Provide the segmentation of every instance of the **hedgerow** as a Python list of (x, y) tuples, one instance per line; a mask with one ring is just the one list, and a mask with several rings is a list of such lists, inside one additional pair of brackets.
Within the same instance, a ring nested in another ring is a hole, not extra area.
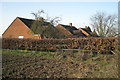
[(28, 50), (49, 50), (64, 49), (78, 49), (93, 50), (115, 50), (117, 44), (116, 41), (117, 39), (113, 37), (109, 38), (77, 38), (71, 39), (73, 38), (69, 39), (26, 39), (10, 38), (3, 38), (2, 41), (2, 48), (5, 49), (13, 49)]

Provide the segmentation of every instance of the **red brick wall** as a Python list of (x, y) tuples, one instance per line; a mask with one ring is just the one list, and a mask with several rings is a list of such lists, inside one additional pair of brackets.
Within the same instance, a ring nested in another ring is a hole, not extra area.
[(67, 30), (62, 26), (59, 24), (60, 25), (56, 26), (56, 30), (57, 29), (62, 33), (64, 33), (66, 37), (72, 37), (73, 36), (72, 33)]
[(24, 38), (34, 38), (34, 34), (33, 33), (22, 21), (18, 18), (16, 18), (11, 24), (8, 28), (3, 34), (2, 37), (5, 38), (18, 38), (18, 36), (24, 36)]

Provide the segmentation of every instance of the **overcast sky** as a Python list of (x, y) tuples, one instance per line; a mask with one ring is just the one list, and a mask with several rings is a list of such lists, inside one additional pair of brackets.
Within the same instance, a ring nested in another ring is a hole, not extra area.
[(0, 35), (2, 35), (2, 34), (9, 26), (16, 17), (21, 17), (30, 19), (34, 19), (34, 16), (29, 13), (33, 12), (37, 12), (39, 9), (43, 9), (47, 14), (48, 12), (48, 15), (52, 17), (59, 16), (62, 18), (62, 21), (59, 23), (63, 24), (68, 25), (70, 22), (74, 24), (72, 25), (77, 27), (77, 28), (86, 26), (90, 26), (91, 28), (90, 21), (90, 17), (96, 13), (97, 12), (106, 12), (108, 14), (116, 14), (117, 16), (118, 12), (118, 2), (2, 2), (1, 4), (0, 2), (1, 17), (0, 15), (1, 20), (0, 21), (1, 21), (1, 25), (0, 26), (2, 29), (0, 29)]

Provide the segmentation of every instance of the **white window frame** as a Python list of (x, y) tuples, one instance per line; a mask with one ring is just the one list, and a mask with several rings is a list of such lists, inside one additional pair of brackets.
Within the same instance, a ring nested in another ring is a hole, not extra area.
[(34, 36), (40, 36), (38, 34), (34, 34)]
[(23, 39), (25, 37), (23, 36), (18, 36), (19, 39)]

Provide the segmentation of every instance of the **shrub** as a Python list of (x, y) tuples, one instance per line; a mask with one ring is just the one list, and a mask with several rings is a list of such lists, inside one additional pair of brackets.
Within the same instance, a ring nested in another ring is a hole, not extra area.
[(78, 49), (93, 50), (115, 50), (116, 48), (117, 43), (116, 42), (116, 38), (112, 37), (110, 38), (82, 38), (66, 39), (40, 39), (42, 40), (36, 39), (25, 39), (9, 38), (3, 38), (2, 41), (2, 48), (5, 49), (14, 49), (29, 50), (49, 50), (64, 49)]

